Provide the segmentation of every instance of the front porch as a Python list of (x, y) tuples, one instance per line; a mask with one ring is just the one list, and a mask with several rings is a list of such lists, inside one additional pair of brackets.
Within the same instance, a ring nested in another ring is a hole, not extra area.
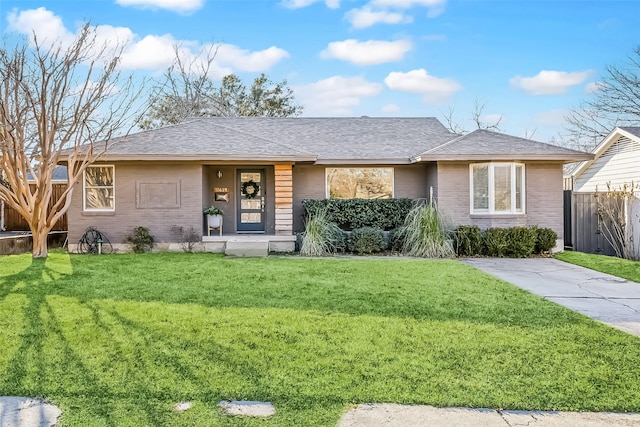
[(222, 253), (226, 255), (243, 257), (252, 256), (266, 256), (270, 253), (275, 252), (293, 252), (295, 248), (296, 235), (276, 235), (254, 234), (228, 234), (230, 235), (203, 236), (202, 240), (203, 250), (207, 252)]

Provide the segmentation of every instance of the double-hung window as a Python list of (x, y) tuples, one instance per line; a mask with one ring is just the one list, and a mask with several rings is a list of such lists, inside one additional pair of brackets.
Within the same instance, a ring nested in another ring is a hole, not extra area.
[(515, 163), (479, 163), (470, 165), (471, 207), (471, 214), (519, 214), (525, 212), (525, 168), (523, 164)]
[(83, 211), (115, 211), (115, 167), (112, 165), (93, 165), (86, 168), (84, 172), (83, 185)]

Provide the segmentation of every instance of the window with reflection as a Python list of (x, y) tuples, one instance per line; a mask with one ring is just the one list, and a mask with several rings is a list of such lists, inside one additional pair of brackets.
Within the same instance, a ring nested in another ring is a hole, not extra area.
[(86, 211), (111, 211), (115, 210), (115, 167), (112, 165), (101, 165), (97, 166), (88, 166), (84, 172), (83, 187), (83, 209)]
[(334, 199), (349, 199), (353, 198), (372, 199), (385, 199), (393, 197), (393, 168), (326, 168), (326, 179), (327, 197)]
[(524, 181), (525, 177), (525, 170), (524, 165), (516, 163), (482, 163), (470, 165), (471, 199), (471, 213), (487, 213), (491, 214), (514, 213), (524, 213), (525, 195)]

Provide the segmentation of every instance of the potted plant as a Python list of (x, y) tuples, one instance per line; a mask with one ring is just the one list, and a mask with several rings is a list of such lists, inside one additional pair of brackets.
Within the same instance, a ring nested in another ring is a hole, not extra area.
[(212, 205), (205, 209), (203, 212), (208, 215), (223, 215), (223, 210), (217, 207)]
[(217, 207), (212, 205), (204, 209), (203, 213), (208, 216), (207, 217), (209, 235), (212, 229), (219, 229), (222, 235), (222, 220), (223, 210)]

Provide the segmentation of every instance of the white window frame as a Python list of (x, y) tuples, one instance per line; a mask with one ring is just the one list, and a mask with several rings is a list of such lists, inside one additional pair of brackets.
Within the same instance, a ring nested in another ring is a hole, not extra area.
[[(470, 214), (473, 215), (520, 215), (526, 213), (526, 181), (525, 183), (526, 173), (525, 164), (516, 162), (490, 162), (488, 163), (472, 163), (469, 167), (470, 193)], [(495, 210), (495, 166), (510, 166), (511, 176), (511, 205), (510, 210)], [(488, 209), (475, 210), (474, 205), (474, 169), (480, 167), (488, 167), (488, 188), (489, 192), (488, 197)], [(521, 169), (521, 178), (520, 209), (516, 209), (516, 197), (517, 193), (516, 184), (516, 173), (518, 165)]]
[[(329, 176), (329, 169), (391, 169), (391, 199), (395, 198), (395, 168), (391, 166), (351, 166), (353, 167), (345, 166), (331, 166), (329, 167), (325, 167), (325, 175), (324, 179), (325, 185), (325, 198), (330, 200), (330, 191), (328, 178)], [(334, 199), (337, 200), (348, 200), (346, 199)], [(374, 200), (373, 198), (369, 200)]]
[[(82, 193), (83, 211), (88, 212), (114, 212), (116, 204), (116, 188), (115, 184), (116, 180), (115, 173), (115, 165), (111, 164), (101, 164), (97, 165), (92, 165), (87, 167), (83, 172), (83, 189)], [(86, 200), (86, 192), (87, 188), (112, 188), (113, 200), (113, 208), (97, 208), (87, 207)], [(112, 185), (108, 186), (87, 186), (86, 171), (91, 168), (111, 168), (113, 180)]]

